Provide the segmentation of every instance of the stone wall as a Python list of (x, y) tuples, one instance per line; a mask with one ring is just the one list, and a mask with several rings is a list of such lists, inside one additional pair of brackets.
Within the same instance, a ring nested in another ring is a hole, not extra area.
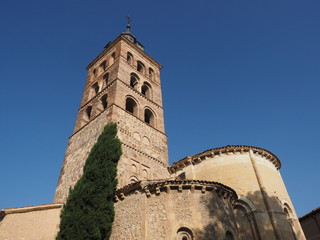
[(118, 165), (118, 173), (119, 187), (126, 185), (132, 180), (151, 179), (163, 179), (169, 177), (167, 169), (167, 138), (165, 134), (149, 126), (139, 119), (116, 105), (110, 106), (96, 118), (83, 127), (80, 131), (73, 135), (69, 140), (64, 162), (60, 175), (59, 182), (56, 191), (54, 202), (64, 202), (69, 192), (69, 188), (73, 186), (79, 180), (82, 175), (85, 162), (90, 151), (104, 127), (108, 122), (113, 121), (118, 124), (118, 136), (123, 144), (122, 147), (123, 153)]
[(61, 202), (65, 202), (70, 188), (79, 180), (82, 175), (83, 171), (83, 167), (85, 163), (87, 157), (91, 149), (96, 142), (98, 137), (101, 133), (104, 127), (110, 120), (109, 113), (110, 115), (113, 107), (109, 107), (96, 118), (83, 127), (82, 130), (70, 137), (67, 148), (63, 165), (60, 174), (59, 180), (54, 199), (55, 203)]
[(4, 215), (2, 220), (0, 222), (0, 239), (3, 240), (54, 240), (59, 228), (60, 218), (61, 204), (48, 204), (44, 205), (41, 205), (29, 207), (24, 207), (7, 209), (3, 210), (2, 214)]
[(123, 239), (168, 240), (176, 239), (179, 229), (189, 229), (196, 240), (219, 239), (224, 239), (226, 231), (230, 231), (235, 236), (237, 231), (232, 209), (236, 195), (217, 184), (213, 183), (209, 183), (169, 181), (163, 184), (153, 183), (131, 189), (128, 193), (118, 192), (119, 201), (115, 203), (116, 215), (113, 227), (112, 235), (110, 239), (115, 240)]
[(141, 120), (120, 108), (115, 108), (113, 114), (118, 120), (118, 135), (123, 144), (123, 154), (118, 166), (119, 188), (133, 181), (143, 180), (164, 179), (170, 177), (167, 167), (167, 163), (168, 159), (167, 154), (167, 138), (165, 134), (147, 125)]

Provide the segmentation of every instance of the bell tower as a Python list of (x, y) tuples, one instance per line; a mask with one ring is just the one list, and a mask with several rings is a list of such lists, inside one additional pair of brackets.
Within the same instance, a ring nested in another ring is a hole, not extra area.
[(70, 188), (78, 181), (82, 174), (85, 161), (90, 151), (106, 124), (110, 122), (116, 122), (118, 127), (118, 136), (122, 143), (122, 156), (118, 164), (118, 188), (135, 181), (147, 179), (162, 179), (170, 176), (167, 170), (168, 164), (167, 137), (164, 131), (164, 122), (160, 76), (161, 65), (144, 52), (143, 46), (130, 31), (130, 24), (128, 23), (126, 31), (121, 34), (114, 41), (107, 44), (102, 52), (87, 66), (88, 74), (73, 133), (69, 140), (55, 195), (54, 202), (65, 202)]

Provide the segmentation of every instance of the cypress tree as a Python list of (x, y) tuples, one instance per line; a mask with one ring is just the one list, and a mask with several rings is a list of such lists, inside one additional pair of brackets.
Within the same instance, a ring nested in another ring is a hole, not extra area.
[(113, 198), (117, 184), (117, 164), (122, 153), (120, 140), (116, 137), (117, 131), (116, 123), (108, 123), (98, 139), (98, 140), (91, 150), (85, 164), (83, 174), (79, 181), (75, 184), (74, 188), (70, 190), (68, 198), (64, 206), (60, 216), (60, 230), (55, 240), (104, 240), (109, 239), (112, 228), (112, 223), (114, 219), (114, 213)]

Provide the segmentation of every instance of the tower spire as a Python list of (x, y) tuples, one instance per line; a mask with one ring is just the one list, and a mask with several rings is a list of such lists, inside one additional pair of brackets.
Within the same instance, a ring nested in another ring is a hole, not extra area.
[(142, 50), (144, 50), (144, 48), (142, 44), (138, 41), (137, 41), (136, 37), (132, 34), (130, 30), (131, 30), (131, 26), (130, 24), (132, 20), (129, 16), (126, 16), (127, 22), (126, 29), (127, 30), (120, 35), (123, 35), (125, 37), (140, 48)]

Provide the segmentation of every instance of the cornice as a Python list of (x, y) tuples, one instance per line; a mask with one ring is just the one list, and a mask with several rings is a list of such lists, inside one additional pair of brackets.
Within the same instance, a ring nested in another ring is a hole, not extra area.
[(188, 156), (182, 159), (177, 162), (174, 162), (171, 167), (167, 168), (171, 174), (176, 172), (191, 164), (194, 165), (199, 163), (208, 158), (212, 158), (215, 156), (219, 156), (222, 154), (246, 153), (250, 151), (263, 157), (270, 161), (277, 168), (275, 169), (280, 169), (281, 165), (281, 163), (278, 157), (269, 151), (262, 148), (252, 146), (240, 145), (228, 145), (226, 146), (217, 148), (213, 148), (197, 154), (192, 156)]
[(203, 194), (208, 191), (214, 191), (220, 196), (226, 199), (227, 198), (230, 202), (234, 204), (238, 197), (235, 191), (231, 188), (220, 183), (211, 181), (193, 180), (156, 180), (152, 181), (141, 181), (129, 184), (117, 190), (115, 194), (115, 201), (123, 200), (129, 195), (133, 193), (140, 192), (145, 193), (148, 198), (152, 195), (159, 195), (164, 192), (169, 194), (173, 191), (181, 192), (187, 190), (194, 194), (195, 191), (199, 191)]

